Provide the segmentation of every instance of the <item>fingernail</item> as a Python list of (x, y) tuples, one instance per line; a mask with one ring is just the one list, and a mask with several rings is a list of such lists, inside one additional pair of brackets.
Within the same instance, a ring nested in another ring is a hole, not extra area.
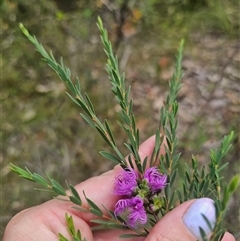
[[(196, 200), (188, 209), (184, 215), (183, 214), (182, 220), (185, 226), (194, 237), (198, 240), (202, 240), (200, 231), (200, 227), (202, 228), (206, 235), (210, 234), (212, 230), (212, 229), (215, 225), (216, 221), (216, 213), (215, 209), (214, 202), (212, 199), (206, 198), (203, 198)], [(210, 223), (212, 228), (210, 228), (205, 220), (202, 215), (204, 215), (208, 219)]]

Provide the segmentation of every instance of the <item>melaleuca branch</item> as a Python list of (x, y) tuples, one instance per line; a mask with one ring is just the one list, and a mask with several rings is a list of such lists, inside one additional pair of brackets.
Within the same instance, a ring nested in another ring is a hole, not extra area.
[(159, 166), (162, 171), (168, 175), (168, 184), (165, 189), (164, 204), (161, 210), (162, 217), (171, 210), (174, 208), (175, 192), (172, 187), (174, 183), (178, 171), (176, 167), (181, 154), (182, 153), (176, 153), (176, 148), (178, 143), (177, 132), (178, 121), (177, 117), (178, 109), (178, 103), (176, 99), (181, 86), (182, 72), (182, 64), (181, 66), (182, 58), (184, 41), (181, 40), (176, 58), (175, 68), (171, 79), (169, 82), (169, 94), (167, 95), (165, 105), (161, 108), (160, 113), (160, 118), (159, 129), (160, 135), (166, 137), (166, 144), (164, 145), (166, 154), (163, 156), (161, 156), (160, 164)]
[[(58, 64), (51, 52), (47, 52), (35, 36), (31, 36), (25, 27), (20, 23), (20, 27), (25, 36), (31, 41), (44, 60), (57, 74), (72, 94), (67, 93), (71, 100), (80, 107), (84, 113), (80, 113), (84, 120), (91, 126), (96, 129), (103, 139), (114, 151), (115, 155), (105, 151), (99, 152), (102, 156), (121, 166), (123, 170), (115, 177), (113, 194), (120, 197), (112, 210), (105, 209), (104, 204), (100, 207), (86, 196), (83, 190), (84, 204), (75, 187), (66, 183), (67, 190), (58, 182), (49, 176), (45, 178), (36, 173), (32, 173), (28, 168), (23, 169), (13, 164), (10, 165), (11, 170), (23, 178), (41, 185), (46, 190), (58, 195), (56, 199), (72, 202), (75, 209), (84, 212), (91, 212), (95, 217), (89, 221), (97, 225), (91, 229), (119, 229), (130, 230), (135, 233), (121, 235), (122, 238), (146, 237), (157, 222), (177, 205), (177, 201), (181, 203), (194, 198), (209, 197), (214, 200), (216, 215), (216, 223), (212, 224), (207, 217), (203, 216), (208, 228), (213, 232), (209, 238), (201, 226), (199, 228), (203, 241), (220, 241), (224, 235), (223, 222), (230, 198), (238, 185), (238, 176), (232, 178), (229, 184), (224, 186), (222, 180), (221, 172), (228, 164), (221, 161), (231, 147), (231, 142), (234, 136), (233, 132), (223, 138), (220, 148), (210, 151), (210, 160), (207, 166), (200, 166), (196, 157), (192, 155), (191, 166), (186, 163), (184, 177), (181, 185), (174, 184), (178, 176), (178, 163), (181, 153), (177, 152), (178, 139), (177, 135), (178, 119), (178, 105), (177, 96), (181, 86), (181, 80), (183, 75), (182, 64), (184, 40), (180, 42), (173, 75), (169, 83), (169, 93), (160, 112), (159, 126), (155, 134), (155, 145), (151, 156), (141, 160), (139, 153), (139, 131), (136, 127), (136, 122), (133, 110), (133, 101), (129, 99), (130, 87), (126, 88), (125, 77), (120, 72), (117, 57), (114, 55), (111, 42), (100, 18), (98, 18), (97, 25), (100, 31), (100, 35), (107, 58), (106, 68), (112, 88), (113, 93), (121, 109), (118, 113), (120, 119), (118, 123), (127, 134), (128, 142), (124, 144), (131, 153), (126, 161), (118, 148), (110, 126), (107, 120), (101, 121), (98, 117), (93, 104), (88, 94), (82, 92), (80, 81), (77, 77), (75, 83), (71, 80), (71, 70), (64, 65), (62, 58)], [(81, 235), (80, 231), (75, 229), (72, 217), (67, 215), (65, 216), (68, 232), (75, 241), (87, 241)], [(59, 233), (59, 241), (69, 241), (63, 235)], [(165, 148), (165, 155), (160, 155), (160, 146)]]
[(120, 117), (121, 121), (119, 124), (127, 133), (130, 143), (124, 143), (130, 152), (133, 156), (134, 160), (139, 172), (143, 173), (144, 171), (141, 164), (142, 160), (141, 160), (138, 152), (139, 146), (139, 131), (136, 127), (135, 118), (134, 114), (132, 110), (133, 104), (132, 100), (129, 100), (130, 91), (130, 87), (128, 88), (125, 87), (125, 78), (124, 74), (120, 74), (117, 57), (113, 53), (112, 45), (108, 38), (108, 34), (106, 29), (103, 26), (102, 22), (100, 18), (98, 18), (98, 23), (97, 25), (99, 29), (101, 34), (101, 38), (104, 48), (104, 50), (107, 56), (107, 60), (106, 69), (108, 73), (110, 81), (112, 85), (112, 91), (116, 97), (118, 103), (121, 109), (118, 113)]
[(103, 124), (97, 116), (94, 108), (89, 96), (85, 93), (83, 96), (82, 92), (80, 82), (78, 78), (76, 78), (76, 83), (74, 84), (71, 79), (71, 72), (69, 68), (65, 67), (62, 58), (59, 64), (57, 61), (56, 61), (52, 53), (47, 53), (43, 46), (38, 41), (35, 36), (31, 36), (25, 27), (21, 23), (19, 26), (24, 34), (34, 45), (36, 49), (41, 55), (44, 61), (56, 72), (59, 77), (70, 91), (71, 91), (72, 95), (67, 93), (70, 98), (73, 102), (79, 106), (84, 110), (85, 114), (80, 113), (83, 118), (88, 124), (96, 129), (102, 137), (107, 144), (116, 152), (117, 156), (116, 157), (109, 153), (105, 152), (101, 152), (102, 155), (110, 160), (123, 166), (124, 167), (128, 167), (124, 157), (117, 147), (116, 143), (109, 125), (106, 119)]

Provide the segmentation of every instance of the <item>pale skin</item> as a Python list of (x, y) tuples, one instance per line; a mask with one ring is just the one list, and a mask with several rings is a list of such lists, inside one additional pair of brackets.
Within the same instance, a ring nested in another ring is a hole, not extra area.
[[(72, 216), (74, 221), (75, 227), (81, 231), (83, 237), (85, 237), (87, 241), (120, 241), (119, 235), (127, 231), (113, 230), (92, 232), (90, 227), (91, 227), (90, 219), (95, 218), (96, 217), (89, 213), (83, 213), (73, 209), (71, 203), (59, 201), (54, 199), (37, 206), (24, 210), (19, 213), (11, 219), (6, 228), (3, 241), (59, 241), (58, 234), (60, 233), (71, 240), (71, 238), (66, 228), (65, 213)], [(162, 218), (151, 231), (147, 238), (126, 239), (130, 241), (194, 241), (196, 240), (186, 229), (181, 220), (181, 218), (191, 204), (195, 200), (190, 200), (178, 206)], [(117, 165), (115, 168), (99, 176), (91, 178), (79, 184), (75, 187), (84, 201), (84, 197), (81, 195), (84, 189), (87, 197), (93, 201), (99, 206), (103, 204), (107, 208), (113, 210), (114, 205), (119, 198), (113, 194), (115, 176), (120, 172), (121, 168)], [(155, 138), (151, 137), (140, 146), (139, 153), (142, 159), (143, 157), (150, 156), (154, 147)], [(235, 238), (229, 233), (225, 233), (222, 241), (235, 241)], [(163, 147), (160, 153), (164, 154)]]

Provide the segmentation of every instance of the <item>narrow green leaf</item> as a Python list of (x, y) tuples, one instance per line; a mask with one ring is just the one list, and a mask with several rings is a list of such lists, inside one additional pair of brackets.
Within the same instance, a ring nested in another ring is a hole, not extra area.
[(112, 69), (112, 72), (111, 70), (113, 78), (118, 86), (120, 86), (120, 82), (119, 77), (116, 72), (115, 69)]
[(228, 162), (222, 165), (218, 168), (218, 173), (230, 164)]
[(203, 194), (205, 194), (207, 197), (207, 193), (210, 189), (209, 186), (210, 182), (209, 184), (209, 180), (206, 176), (206, 178), (204, 182), (204, 186), (203, 184), (202, 190)]
[(93, 214), (99, 217), (102, 217), (103, 215), (103, 213), (98, 211), (99, 210), (97, 210), (93, 208), (89, 208), (89, 211)]
[(240, 177), (237, 175), (235, 175), (230, 181), (230, 185), (229, 183), (227, 190), (228, 188), (228, 192), (232, 194), (234, 191), (235, 193), (235, 191), (239, 185), (239, 181)]
[(170, 182), (170, 188), (172, 186), (175, 180), (177, 173), (178, 169), (176, 169), (171, 173)]
[(91, 211), (90, 209), (91, 213), (93, 209), (94, 210), (97, 212), (99, 213), (97, 214), (101, 214), (101, 217), (103, 215), (102, 211), (100, 209), (94, 202), (87, 198), (84, 191), (83, 192), (83, 193), (87, 202), (88, 202), (88, 204), (91, 208), (90, 207)]
[(131, 168), (134, 169), (134, 167), (131, 155), (128, 156), (128, 161)]
[(169, 203), (169, 208), (171, 209), (173, 207), (173, 203), (175, 195), (175, 191), (174, 191), (171, 196)]
[(25, 168), (26, 170), (23, 169), (11, 163), (10, 164), (10, 169), (18, 174), (19, 174), (19, 176), (28, 180), (33, 181), (34, 181), (32, 177), (33, 174), (26, 168)]
[(208, 239), (204, 230), (202, 229), (204, 228), (199, 227), (200, 232), (202, 240), (204, 241), (208, 241)]
[(73, 97), (67, 92), (66, 93), (71, 100), (76, 104), (81, 107), (82, 107), (82, 106), (79, 101), (80, 100), (76, 99)]
[(177, 192), (178, 198), (181, 204), (182, 202), (183, 204), (183, 200), (181, 192), (177, 189), (176, 192)]
[(104, 157), (118, 164), (121, 163), (121, 160), (114, 156), (110, 153), (105, 151), (100, 151), (100, 154)]
[(129, 238), (133, 238), (142, 237), (142, 235), (140, 234), (123, 234), (118, 237), (123, 238), (127, 238), (125, 239)]
[(47, 187), (49, 186), (48, 182), (40, 175), (36, 173), (35, 174), (34, 172), (32, 177), (35, 182), (44, 186)]
[(107, 121), (106, 119), (105, 122), (106, 129), (112, 141), (112, 142), (116, 147), (116, 144), (113, 134)]
[(74, 196), (69, 196), (70, 201), (74, 203), (74, 204), (81, 205), (82, 205), (82, 202)]
[(108, 228), (117, 229), (115, 228), (120, 229), (129, 229), (129, 227), (127, 227), (127, 226), (123, 224), (117, 223), (107, 220), (95, 219), (91, 219), (90, 222), (93, 223), (102, 224), (104, 229)]
[(66, 195), (66, 193), (67, 192), (63, 191), (63, 189), (61, 189), (56, 186), (52, 186), (52, 190), (59, 195), (67, 196)]
[(169, 185), (167, 185), (164, 190), (167, 201), (168, 200), (170, 196), (170, 189)]
[(74, 197), (78, 202), (79, 203), (75, 203), (81, 205), (82, 203), (81, 199), (77, 191), (73, 185), (72, 187), (71, 183), (69, 187), (70, 187), (70, 190)]
[(66, 196), (66, 192), (63, 188), (58, 182), (53, 179), (49, 178), (49, 180), (50, 180), (52, 184), (52, 188), (57, 194), (61, 195)]
[(97, 126), (95, 127), (100, 134), (108, 145), (112, 147), (112, 144), (107, 137), (105, 132)]
[(146, 169), (146, 166), (148, 161), (148, 157), (145, 157), (143, 161), (142, 167), (143, 173)]
[(212, 231), (214, 227), (212, 225), (207, 217), (203, 214), (202, 215), (202, 216), (204, 220), (207, 224), (207, 225), (210, 230), (211, 231)]
[(77, 101), (77, 103), (78, 101), (80, 105), (88, 116), (92, 117), (93, 116), (89, 109), (88, 108), (88, 107), (84, 101), (84, 100), (79, 97), (76, 97)]
[(69, 241), (69, 239), (68, 239), (61, 234), (60, 233), (58, 234), (59, 240), (60, 241)]
[(95, 128), (96, 127), (95, 124), (89, 117), (82, 113), (80, 113), (80, 114), (85, 121), (91, 126)]
[(172, 151), (172, 144), (169, 138), (170, 137), (166, 137), (166, 139), (168, 147), (169, 150)]
[(76, 83), (75, 88), (77, 91), (77, 93), (81, 93), (81, 88), (80, 81), (78, 77), (76, 77)]
[(103, 205), (102, 205), (104, 209), (106, 212), (106, 213), (110, 214), (109, 215), (113, 220), (117, 218), (116, 217), (113, 211), (112, 211), (108, 209)]
[(142, 163), (139, 161), (135, 161), (137, 166), (138, 171), (141, 173), (143, 173)]
[(181, 155), (181, 153), (179, 153), (173, 157), (173, 162), (175, 165), (178, 161)]
[(187, 178), (188, 183), (191, 183), (190, 173), (189, 175), (188, 171), (186, 171), (185, 174), (186, 180)]
[(95, 111), (92, 103), (87, 93), (85, 93), (86, 100), (90, 109), (91, 109), (92, 113), (96, 114), (95, 113)]

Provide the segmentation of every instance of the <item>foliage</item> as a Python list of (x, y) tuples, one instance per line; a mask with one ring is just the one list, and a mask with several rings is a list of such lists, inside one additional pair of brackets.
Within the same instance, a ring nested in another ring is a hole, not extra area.
[[(113, 132), (117, 134), (116, 142), (122, 153), (127, 154), (127, 149), (121, 146), (126, 140), (125, 134), (115, 122), (117, 105), (105, 90), (110, 88), (102, 65), (104, 54), (101, 49), (95, 22), (97, 14), (103, 18), (114, 47), (116, 39), (116, 23), (113, 16), (119, 16), (121, 4), (125, 1), (108, 1), (109, 5), (99, 4), (105, 1), (77, 1), (77, 6), (69, 11), (70, 2), (66, 8), (55, 3), (65, 1), (5, 0), (1, 2), (1, 49), (2, 87), (1, 91), (2, 117), (2, 129), (0, 133), (2, 142), (1, 156), (2, 194), (1, 202), (2, 210), (2, 222), (0, 228), (0, 238), (4, 231), (6, 224), (13, 215), (25, 208), (44, 202), (52, 196), (49, 192), (28, 192), (32, 185), (31, 181), (19, 186), (18, 177), (9, 172), (9, 161), (21, 167), (26, 166), (33, 171), (45, 176), (45, 170), (65, 187), (64, 179), (75, 184), (93, 175), (97, 175), (110, 168), (115, 164), (103, 160), (97, 150), (104, 150), (111, 153), (111, 149), (106, 146), (98, 134), (76, 115), (76, 108), (62, 93), (66, 89), (50, 69), (44, 68), (45, 64), (22, 37), (19, 33), (18, 23), (23, 22), (31, 33), (37, 36), (46, 49), (51, 49), (56, 59), (63, 55), (65, 64), (71, 66), (72, 76), (81, 73), (81, 85), (97, 106), (98, 117), (102, 120), (107, 118)], [(128, 2), (128, 13), (124, 13), (126, 19), (123, 31), (135, 29), (135, 34), (124, 37), (116, 50), (121, 68), (125, 71), (128, 82), (132, 87), (131, 95), (134, 99), (133, 109), (141, 135), (141, 142), (153, 133), (158, 126), (158, 108), (162, 106), (173, 61), (179, 36), (187, 39), (183, 65), (185, 74), (183, 80), (184, 84), (178, 98), (180, 104), (179, 111), (178, 136), (181, 140), (178, 144), (178, 149), (181, 153), (181, 160), (188, 162), (191, 152), (198, 161), (199, 169), (205, 164), (207, 170), (207, 158), (209, 147), (214, 149), (220, 144), (219, 139), (233, 129), (235, 132), (232, 151), (223, 159), (230, 163), (222, 172), (228, 184), (230, 180), (230, 176), (239, 172), (239, 124), (238, 99), (239, 93), (234, 91), (238, 88), (239, 78), (235, 79), (234, 68), (239, 69), (239, 60), (229, 57), (239, 32), (239, 13), (236, 0), (208, 1), (208, 6), (187, 10), (187, 1), (129, 1)], [(239, 206), (236, 195), (231, 202), (224, 227), (234, 234), (238, 233), (238, 215), (235, 214)], [(185, 172), (184, 161), (178, 162), (180, 180), (175, 182), (174, 187), (179, 187)], [(210, 105), (218, 99), (227, 104), (215, 110)], [(213, 83), (211, 78), (223, 74), (223, 82), (220, 77)], [(215, 89), (215, 94), (206, 97), (207, 92)], [(201, 107), (202, 101), (206, 101), (205, 109)], [(199, 85), (207, 88), (200, 92)], [(167, 65), (162, 64), (161, 60), (167, 60)], [(208, 80), (199, 79), (205, 76)], [(82, 168), (87, 171), (79, 172)]]
[[(87, 94), (82, 94), (82, 89), (78, 77), (75, 84), (71, 81), (71, 72), (64, 64), (62, 58), (59, 64), (56, 60), (52, 53), (48, 53), (35, 37), (31, 36), (21, 23), (20, 28), (26, 36), (35, 46), (38, 52), (42, 55), (43, 59), (57, 74), (72, 93), (68, 95), (72, 101), (82, 108), (85, 114), (81, 113), (82, 116), (89, 125), (96, 129), (104, 140), (113, 150), (117, 156), (115, 156), (105, 151), (101, 152), (103, 156), (121, 165), (122, 169), (138, 167), (136, 168), (141, 175), (145, 171), (147, 159), (141, 160), (138, 152), (139, 146), (139, 131), (136, 127), (135, 118), (132, 109), (132, 100), (129, 100), (130, 88), (126, 88), (124, 75), (120, 74), (117, 57), (113, 53), (112, 46), (108, 38), (107, 32), (104, 28), (101, 19), (98, 17), (98, 27), (101, 33), (101, 37), (108, 60), (106, 67), (112, 87), (112, 91), (115, 96), (120, 107), (119, 115), (120, 119), (119, 125), (127, 134), (129, 141), (125, 145), (132, 155), (127, 162), (118, 148), (113, 134), (107, 121), (101, 122), (97, 116), (92, 102)], [(177, 173), (177, 164), (181, 154), (176, 152), (178, 141), (176, 133), (178, 122), (177, 118), (178, 104), (176, 98), (181, 86), (182, 71), (181, 66), (183, 47), (183, 41), (181, 41), (178, 53), (176, 59), (175, 70), (169, 83), (169, 94), (166, 99), (165, 105), (161, 108), (159, 128), (156, 132), (156, 144), (150, 162), (152, 167), (156, 165), (160, 157), (159, 169), (168, 176), (169, 185), (165, 188), (164, 192), (163, 202), (159, 213), (154, 213), (160, 217), (165, 215), (175, 207), (175, 195), (176, 191), (173, 190), (173, 184), (176, 179)], [(206, 174), (204, 166), (199, 171), (196, 159), (192, 157), (192, 172), (186, 163), (186, 177), (183, 182), (183, 190), (177, 190), (178, 198), (182, 202), (192, 198), (199, 198), (204, 196), (208, 196), (215, 200), (217, 217), (217, 221), (212, 234), (209, 240), (214, 241), (221, 240), (224, 232), (222, 228), (223, 217), (226, 213), (227, 205), (232, 194), (236, 190), (239, 178), (235, 177), (231, 180), (229, 185), (221, 189), (221, 179), (220, 172), (227, 164), (220, 164), (223, 157), (231, 147), (230, 143), (233, 137), (233, 131), (229, 136), (225, 136), (219, 149), (210, 151), (209, 171)], [(88, 211), (101, 218), (92, 220), (92, 222), (99, 224), (98, 228), (117, 228), (130, 229), (136, 232), (136, 235), (125, 234), (123, 237), (147, 236), (150, 230), (146, 228), (140, 229), (128, 226), (122, 218), (113, 214), (112, 210), (107, 210), (109, 215), (104, 215), (100, 208), (83, 193), (89, 207), (84, 207), (78, 193), (72, 185), (67, 186), (72, 194), (68, 195), (62, 186), (52, 178), (48, 177), (49, 182), (39, 174), (33, 173), (26, 168), (26, 170), (12, 164), (10, 168), (24, 178), (35, 182), (49, 188), (57, 194), (67, 197), (68, 200), (79, 206), (79, 211)], [(65, 216), (68, 224), (68, 229), (72, 236), (81, 240), (81, 236), (79, 231), (75, 232), (71, 217)], [(159, 157), (160, 145), (164, 145), (166, 154)], [(203, 230), (201, 230), (203, 239), (208, 240)], [(61, 234), (59, 240), (66, 240)], [(150, 224), (154, 226), (158, 219)], [(163, 142), (166, 137), (166, 144)]]
[[(67, 226), (68, 230), (74, 241), (88, 241), (84, 238), (82, 238), (81, 233), (79, 230), (76, 231), (74, 226), (73, 219), (70, 215), (69, 217), (67, 214), (65, 216), (67, 224)], [(68, 239), (61, 234), (59, 234), (59, 241), (69, 241)]]

